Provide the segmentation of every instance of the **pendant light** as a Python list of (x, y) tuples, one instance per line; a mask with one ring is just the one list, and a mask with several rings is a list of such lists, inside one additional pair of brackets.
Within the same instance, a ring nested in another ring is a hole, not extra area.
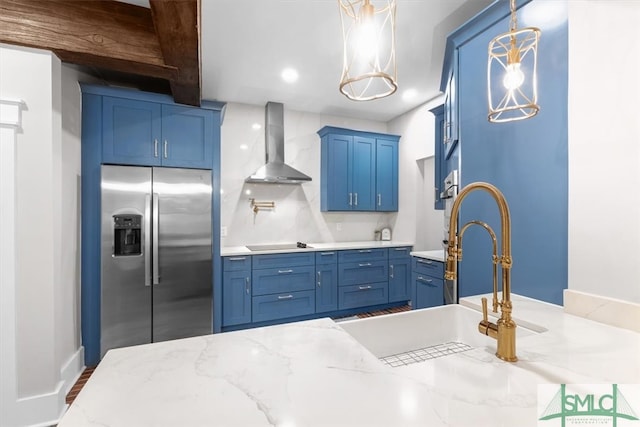
[(343, 66), (341, 79), (339, 87), (341, 93), (351, 100), (364, 101), (376, 99), (392, 95), (397, 89), (395, 47), (395, 22), (396, 0), (386, 0), (377, 2), (378, 8), (369, 0), (338, 0), (342, 25), (343, 47)]
[(496, 123), (527, 119), (536, 115), (540, 108), (537, 102), (537, 51), (539, 38), (541, 33), (538, 28), (532, 27), (517, 29), (517, 20), (515, 0), (510, 0), (510, 31), (496, 36), (488, 45), (488, 55), (487, 81), (489, 110), (488, 121)]

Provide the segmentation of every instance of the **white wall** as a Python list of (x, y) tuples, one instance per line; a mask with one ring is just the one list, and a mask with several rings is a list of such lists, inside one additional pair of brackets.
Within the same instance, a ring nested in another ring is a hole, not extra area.
[(640, 303), (640, 123), (637, 104), (640, 97), (640, 45), (637, 34), (637, 26), (640, 21), (640, 2), (615, 0), (591, 0), (587, 1), (569, 1), (569, 259), (569, 290), (578, 291)]
[(442, 104), (443, 98), (439, 97), (396, 118), (388, 123), (389, 132), (401, 135), (399, 152), (399, 201), (400, 209), (394, 223), (394, 237), (400, 239), (414, 242), (414, 250), (442, 249), (443, 211), (434, 210), (434, 133), (435, 119), (430, 109)]
[[(289, 242), (324, 242), (373, 240), (375, 230), (385, 225), (392, 225), (395, 214), (385, 213), (328, 213), (320, 211), (320, 139), (316, 132), (326, 125), (377, 132), (388, 132), (385, 123), (294, 111), (284, 108), (285, 162), (313, 178), (311, 182), (300, 185), (246, 184), (243, 180), (265, 163), (264, 122), (265, 107), (233, 103), (228, 103), (221, 131), (222, 197), (221, 225), (228, 228), (228, 236), (221, 239), (221, 246), (235, 246), (256, 243)], [(264, 211), (254, 214), (250, 207), (249, 197), (260, 201), (274, 201), (277, 207), (272, 211)], [(253, 123), (258, 123), (263, 127), (257, 130), (251, 128)], [(343, 230), (337, 230), (340, 223)]]
[[(72, 204), (77, 197), (77, 184), (71, 176), (79, 170), (79, 128), (66, 130), (63, 138), (63, 122), (79, 121), (79, 98), (75, 95), (68, 97), (69, 77), (65, 76), (65, 95), (61, 83), (64, 73), (59, 59), (49, 52), (31, 49), (0, 45), (0, 99), (22, 99), (26, 107), (22, 114), (22, 130), (17, 134), (15, 164), (16, 193), (15, 224), (16, 253), (15, 268), (14, 343), (3, 341), (2, 346), (15, 346), (15, 367), (3, 367), (3, 372), (13, 371), (16, 389), (12, 419), (2, 421), (9, 425), (25, 425), (55, 422), (65, 408), (64, 395), (80, 372), (82, 355), (79, 340), (79, 322), (77, 318), (77, 272), (79, 263), (77, 239), (78, 220)], [(70, 228), (74, 230), (69, 234), (62, 232)], [(0, 316), (14, 315), (3, 311)], [(74, 181), (74, 187), (68, 187), (70, 181)]]

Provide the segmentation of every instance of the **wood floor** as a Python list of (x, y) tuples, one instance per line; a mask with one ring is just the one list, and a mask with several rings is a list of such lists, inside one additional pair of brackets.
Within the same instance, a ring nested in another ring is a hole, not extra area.
[[(96, 368), (97, 367), (91, 367), (85, 369), (77, 381), (66, 396), (66, 403), (70, 405), (75, 399)], [(370, 312), (358, 313), (360, 314), (354, 315), (359, 318), (364, 318), (407, 311), (411, 309), (411, 307), (407, 305), (405, 306), (395, 307), (387, 309)]]

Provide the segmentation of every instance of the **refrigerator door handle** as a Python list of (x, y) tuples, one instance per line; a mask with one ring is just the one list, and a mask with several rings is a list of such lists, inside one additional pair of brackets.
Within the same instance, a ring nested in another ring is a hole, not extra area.
[(151, 225), (151, 213), (152, 209), (151, 204), (151, 196), (147, 194), (145, 197), (144, 229), (145, 236), (144, 249), (144, 258), (145, 280), (145, 286), (151, 286), (151, 259), (150, 255), (151, 245), (151, 232), (152, 234)]
[(158, 205), (159, 207), (158, 193), (153, 193), (153, 206), (152, 210), (153, 224), (153, 238), (152, 236), (153, 244), (152, 242), (153, 248), (152, 250), (153, 254), (153, 284), (158, 285), (160, 280), (159, 267), (159, 253), (158, 249), (159, 245), (158, 239), (159, 233), (159, 212)]

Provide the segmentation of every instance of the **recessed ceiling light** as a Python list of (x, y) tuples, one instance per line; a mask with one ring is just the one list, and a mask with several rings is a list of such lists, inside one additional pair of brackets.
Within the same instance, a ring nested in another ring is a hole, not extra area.
[(261, 124), (257, 123), (253, 123), (252, 125), (252, 129), (257, 130), (261, 129)]
[(246, 150), (248, 149), (248, 145), (247, 144), (243, 144), (238, 147), (242, 150)]
[(414, 99), (417, 95), (418, 94), (416, 90), (416, 89), (411, 88), (413, 89), (408, 89), (404, 91), (402, 95), (402, 99), (405, 101), (410, 101)]
[(284, 81), (288, 83), (293, 83), (297, 81), (299, 76), (297, 71), (293, 68), (286, 68), (282, 70), (281, 76)]

